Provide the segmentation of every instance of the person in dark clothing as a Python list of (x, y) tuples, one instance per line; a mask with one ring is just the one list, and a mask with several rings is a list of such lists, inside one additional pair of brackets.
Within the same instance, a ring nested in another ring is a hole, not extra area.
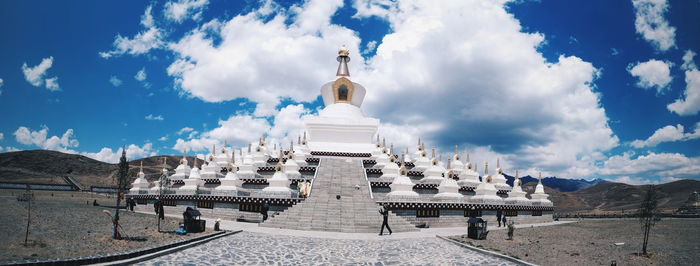
[(132, 211), (134, 211), (135, 204), (136, 206), (136, 202), (132, 197), (130, 200), (131, 204), (130, 207), (130, 211), (134, 212)]
[(261, 213), (263, 217), (262, 218), (263, 220), (261, 221), (265, 222), (268, 218), (268, 213), (269, 207), (267, 203), (265, 203), (261, 208)]
[(154, 204), (154, 209), (156, 214), (158, 215), (159, 219), (164, 220), (164, 209), (163, 204), (161, 200), (157, 200)]
[(496, 215), (498, 224), (498, 227), (501, 227), (501, 219), (503, 215), (502, 212), (503, 211), (499, 208), (497, 211)]
[(386, 206), (382, 206), (379, 210), (380, 214), (383, 216), (383, 220), (381, 228), (379, 235), (383, 235), (384, 228), (387, 227), (385, 228), (389, 231), (389, 235), (393, 234), (392, 233), (392, 231), (390, 228), (388, 224), (388, 215), (389, 211), (387, 210)]

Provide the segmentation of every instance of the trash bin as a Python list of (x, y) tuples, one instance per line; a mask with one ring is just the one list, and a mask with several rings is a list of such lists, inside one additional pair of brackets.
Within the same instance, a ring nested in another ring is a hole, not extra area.
[(468, 235), (467, 233), (468, 238), (470, 238), (480, 240), (486, 239), (488, 232), (487, 226), (487, 222), (480, 218), (473, 217), (468, 220)]
[(184, 226), (186, 231), (190, 233), (195, 233), (204, 232), (206, 225), (206, 221), (200, 219), (201, 214), (198, 210), (188, 207), (183, 214)]

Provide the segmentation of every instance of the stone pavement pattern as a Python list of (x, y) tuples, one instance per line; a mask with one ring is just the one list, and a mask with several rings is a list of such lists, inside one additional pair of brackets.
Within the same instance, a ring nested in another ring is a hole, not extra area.
[(315, 264), (333, 265), (342, 264), (375, 265), (394, 264), (398, 265), (413, 264), (456, 265), (515, 265), (511, 262), (457, 246), (446, 241), (435, 238), (368, 240), (343, 240), (307, 237), (298, 237), (260, 233), (244, 232), (219, 239), (188, 249), (141, 263), (141, 265), (221, 265), (244, 264), (279, 264), (284, 265)]
[[(310, 197), (265, 222), (261, 226), (266, 227), (302, 230), (325, 231), (356, 233), (378, 233), (382, 222), (382, 218), (378, 211), (378, 206), (374, 200), (370, 198), (369, 187), (364, 175), (365, 170), (360, 159), (333, 158), (321, 158), (313, 185)], [(389, 224), (393, 232), (401, 232), (418, 231), (416, 227), (404, 219), (390, 212)], [(341, 198), (337, 199), (338, 194)]]

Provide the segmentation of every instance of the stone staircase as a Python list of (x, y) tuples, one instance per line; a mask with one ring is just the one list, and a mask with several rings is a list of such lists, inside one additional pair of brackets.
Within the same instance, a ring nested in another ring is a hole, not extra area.
[[(382, 222), (382, 218), (378, 211), (378, 206), (374, 200), (370, 198), (368, 185), (364, 177), (364, 169), (360, 159), (340, 158), (321, 158), (321, 159), (313, 185), (310, 197), (265, 222), (261, 226), (265, 227), (320, 231), (371, 233), (378, 233)], [(389, 219), (389, 225), (394, 232), (419, 231), (416, 227), (402, 218), (390, 212)], [(340, 199), (336, 199), (336, 195), (341, 195)]]

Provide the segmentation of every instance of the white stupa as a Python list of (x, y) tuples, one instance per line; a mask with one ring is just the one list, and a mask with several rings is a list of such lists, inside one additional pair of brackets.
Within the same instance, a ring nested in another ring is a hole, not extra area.
[(404, 153), (405, 156), (403, 161), (406, 162), (412, 162), (412, 158), (409, 154), (409, 150), (407, 147)]
[(260, 140), (252, 155), (253, 163), (254, 167), (263, 167), (267, 165), (268, 156), (266, 147), (265, 146), (265, 140), (261, 137)]
[(223, 169), (228, 167), (230, 163), (231, 154), (230, 156), (226, 147), (226, 141), (224, 145), (219, 154), (215, 156), (215, 161), (219, 168), (219, 169)]
[(416, 160), (421, 157), (424, 151), (424, 148), (423, 143), (422, 143), (420, 138), (418, 138), (418, 143), (415, 153), (414, 151), (413, 160), (414, 164)]
[[(301, 147), (301, 137), (299, 137), (298, 140), (297, 147), (292, 149), (293, 158), (297, 164), (297, 165), (302, 166), (306, 166), (309, 164), (305, 161), (310, 155), (305, 154), (302, 150)], [(293, 146), (293, 141), (292, 144)]]
[(190, 166), (188, 165), (188, 161), (186, 157), (187, 151), (185, 151), (181, 160), (180, 159), (180, 164), (176, 167), (175, 172), (170, 178), (172, 179), (170, 180), (183, 180), (187, 178), (188, 177), (191, 170)]
[(454, 173), (450, 169), (440, 183), (438, 187), (438, 194), (434, 195), (433, 198), (439, 200), (459, 200), (463, 198), (463, 195), (459, 193), (459, 186), (453, 178)]
[(336, 75), (336, 79), (325, 84), (321, 88), (321, 93), (325, 107), (319, 111), (318, 116), (308, 116), (304, 122), (309, 135), (309, 148), (314, 151), (337, 152), (371, 153), (375, 147), (372, 143), (372, 138), (376, 134), (379, 123), (378, 119), (366, 117), (360, 108), (365, 96), (366, 91), (364, 87), (349, 80), (350, 75), (347, 63), (350, 61), (349, 50), (343, 45), (339, 50), (337, 58), (339, 65)]
[(389, 156), (389, 152), (385, 144), (386, 144), (386, 142), (384, 138), (382, 145), (382, 149), (380, 154), (376, 157), (375, 162), (374, 168), (379, 168), (379, 169), (383, 168), (386, 164), (388, 164), (390, 159)]
[(443, 175), (446, 171), (446, 169), (445, 168), (440, 166), (439, 162), (435, 157), (435, 148), (433, 148), (432, 151), (432, 162), (431, 166), (424, 171), (423, 172), (424, 177), (419, 181), (422, 183), (438, 183), (442, 181), (443, 179)]
[(522, 183), (522, 181), (520, 180), (518, 171), (516, 169), (516, 172), (513, 189), (508, 193), (508, 197), (505, 200), (505, 204), (514, 205), (528, 205), (530, 204), (530, 200), (525, 196), (526, 192), (523, 191), (521, 187)]
[[(202, 171), (200, 173), (200, 178), (203, 179), (219, 179), (224, 177), (224, 175), (220, 173), (222, 168), (217, 160), (218, 158), (213, 155), (216, 151), (216, 149), (214, 145), (211, 156), (210, 154), (208, 160), (205, 159), (205, 162), (202, 167)], [(225, 159), (228, 160), (228, 158)]]
[(481, 182), (479, 179), (479, 175), (477, 171), (476, 172), (476, 167), (472, 165), (469, 154), (467, 154), (467, 162), (461, 174), (459, 174), (459, 180), (457, 183), (462, 187), (467, 187), (476, 188)]
[(538, 179), (538, 183), (536, 186), (535, 192), (531, 194), (530, 195), (532, 205), (545, 206), (551, 206), (554, 204), (548, 199), (549, 195), (545, 193), (544, 188), (542, 184), (542, 180), (541, 173), (540, 171)]
[(416, 159), (414, 163), (414, 168), (413, 166), (412, 170), (422, 172), (432, 166), (432, 160), (428, 157), (424, 147), (422, 147), (419, 155)]
[(272, 178), (267, 179), (268, 183), (269, 183), (268, 187), (265, 187), (262, 192), (267, 196), (274, 197), (291, 197), (293, 192), (290, 187), (291, 182), (286, 175), (283, 170), (283, 164), (280, 161), (275, 167), (276, 170)]
[(380, 136), (377, 134), (376, 142), (375, 144), (375, 148), (371, 151), (370, 155), (371, 155), (370, 159), (376, 161), (377, 157), (381, 154), (383, 150), (380, 140)]
[(130, 191), (129, 189), (129, 194), (144, 194), (148, 193), (150, 184), (149, 183), (145, 177), (145, 175), (143, 171), (143, 160), (141, 160), (141, 163), (139, 172), (137, 175), (137, 177), (132, 184)]
[(419, 198), (419, 194), (413, 190), (414, 183), (411, 180), (407, 175), (408, 171), (405, 167), (402, 161), (401, 166), (399, 171), (399, 175), (394, 179), (390, 185), (391, 192), (386, 195), (386, 199), (395, 200), (414, 200)]
[(216, 195), (227, 195), (236, 196), (236, 193), (243, 183), (243, 181), (239, 178), (237, 174), (238, 168), (235, 163), (235, 153), (233, 153), (231, 160), (227, 169), (227, 173), (224, 178), (220, 179), (220, 185), (213, 189)]
[(500, 158), (497, 158), (497, 166), (496, 173), (497, 174), (492, 177), (493, 183), (496, 188), (496, 189), (501, 190), (509, 191), (513, 188), (506, 183), (507, 181), (506, 177), (503, 174), (502, 169), (500, 166)]
[(196, 194), (199, 187), (204, 184), (204, 181), (201, 179), (199, 167), (198, 169), (197, 164), (196, 158), (193, 163), (193, 166), (190, 173), (188, 178), (183, 180), (185, 184), (177, 189), (177, 194)]
[[(380, 178), (383, 180), (392, 180), (392, 181), (397, 177), (399, 176), (399, 171), (400, 169), (398, 165), (394, 156), (391, 156), (389, 162), (382, 169), (382, 174)], [(404, 158), (403, 156), (402, 154), (402, 158)]]
[[(169, 172), (167, 168), (165, 168), (167, 160), (167, 157), (164, 157), (163, 164), (164, 168), (162, 169), (161, 176), (158, 180), (154, 181), (154, 186), (149, 190), (149, 194), (156, 194), (156, 195), (160, 194), (161, 190), (160, 185), (160, 179), (164, 177), (167, 180), (169, 180)], [(164, 193), (166, 193), (164, 192), (170, 188), (167, 187), (167, 182), (162, 188)]]
[[(288, 157), (286, 161), (283, 166), (284, 172), (290, 180), (291, 179), (296, 179), (301, 178), (301, 173), (299, 172), (300, 166), (299, 166), (294, 158), (293, 148), (294, 150), (293, 143), (290, 146), (290, 150), (287, 157)], [(283, 158), (283, 152), (281, 146), (279, 150), (280, 150), (279, 161), (281, 162)]]
[(452, 166), (447, 169), (450, 170), (456, 175), (457, 175), (461, 174), (464, 169), (464, 165), (461, 161), (461, 158), (459, 154), (458, 149), (459, 149), (457, 145), (455, 145), (454, 155), (452, 157)]
[(238, 174), (237, 172), (239, 178), (246, 179), (255, 178), (257, 170), (258, 169), (254, 165), (253, 157), (251, 153), (251, 144), (248, 145), (248, 150), (247, 154), (243, 157), (242, 164), (238, 165), (239, 169)]
[(492, 177), (488, 173), (488, 162), (485, 166), (484, 176), (484, 180), (475, 190), (475, 196), (470, 197), (470, 202), (478, 204), (489, 204), (496, 205), (503, 204), (504, 200), (499, 196), (497, 194), (498, 191), (492, 183)]

